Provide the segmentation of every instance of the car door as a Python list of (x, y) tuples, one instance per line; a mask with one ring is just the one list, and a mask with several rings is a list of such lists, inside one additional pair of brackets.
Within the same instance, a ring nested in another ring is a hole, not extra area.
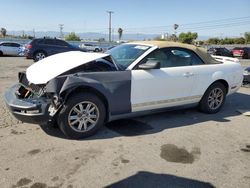
[(21, 52), (20, 49), (20, 44), (15, 43), (11, 43), (11, 50), (10, 48), (11, 54), (9, 55), (17, 55)]
[[(131, 83), (131, 98), (132, 112), (162, 108), (182, 105), (192, 103), (197, 101), (196, 97), (190, 95), (192, 90), (194, 86), (194, 76), (192, 66), (192, 57), (188, 50), (183, 48), (166, 48), (160, 49), (154, 51), (144, 58), (131, 72), (132, 76)], [(147, 62), (148, 60), (152, 60), (159, 61), (161, 65), (161, 69), (140, 70), (138, 65)]]

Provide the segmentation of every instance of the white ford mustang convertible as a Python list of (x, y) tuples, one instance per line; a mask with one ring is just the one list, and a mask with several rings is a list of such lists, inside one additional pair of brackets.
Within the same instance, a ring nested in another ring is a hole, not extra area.
[(209, 113), (216, 113), (221, 109), (225, 101), (227, 95), (234, 93), (240, 88), (243, 77), (243, 71), (237, 59), (224, 57), (212, 57), (203, 49), (198, 47), (172, 42), (166, 42), (146, 41), (129, 43), (118, 46), (105, 53), (67, 52), (48, 57), (32, 65), (24, 72), (19, 72), (19, 82), (8, 90), (5, 94), (5, 100), (9, 108), (15, 117), (20, 120), (26, 122), (42, 124), (51, 121), (58, 124), (62, 132), (70, 138), (77, 139), (93, 135), (105, 123), (113, 120), (149, 112), (175, 107), (180, 107), (188, 105), (197, 105), (202, 112)]

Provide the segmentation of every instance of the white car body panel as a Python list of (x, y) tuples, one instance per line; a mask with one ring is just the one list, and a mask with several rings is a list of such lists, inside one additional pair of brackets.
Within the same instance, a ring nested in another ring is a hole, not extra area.
[(195, 86), (193, 90), (191, 95), (193, 96), (202, 94), (203, 95), (207, 88), (214, 82), (218, 80), (224, 80), (228, 83), (229, 87), (228, 94), (230, 94), (236, 91), (241, 86), (243, 78), (243, 73), (242, 75), (243, 70), (240, 64), (231, 62), (225, 62), (227, 63), (219, 64), (215, 64), (199, 65), (193, 66), (193, 72), (195, 76)]
[(227, 62), (231, 62), (240, 63), (239, 59), (230, 57), (223, 56), (219, 56), (211, 55), (212, 57), (218, 61), (225, 63)]
[(242, 82), (243, 76), (243, 71), (241, 65), (237, 63), (230, 61), (226, 61), (225, 63), (219, 64), (210, 64), (176, 67), (172, 67), (160, 69), (148, 70), (132, 70), (131, 89), (131, 98), (132, 112), (162, 108), (166, 107), (170, 107), (188, 104), (196, 103), (200, 101), (203, 95), (209, 86), (213, 83), (218, 80), (225, 80), (229, 86), (227, 95), (237, 91), (240, 87)]
[(46, 84), (48, 81), (65, 72), (79, 66), (95, 60), (101, 58), (109, 56), (108, 54), (98, 53), (91, 53), (76, 51), (69, 51), (71, 52), (67, 52), (54, 55), (50, 56), (39, 61), (29, 67), (28, 68), (26, 72), (27, 77), (28, 81), (34, 84)]
[(199, 100), (201, 96), (195, 96), (191, 97), (191, 92), (194, 86), (194, 75), (188, 74), (192, 72), (192, 66), (185, 66), (181, 67), (175, 67), (158, 69), (146, 70), (132, 70), (131, 87), (131, 98), (132, 112), (152, 109), (179, 105), (186, 104), (195, 100)]

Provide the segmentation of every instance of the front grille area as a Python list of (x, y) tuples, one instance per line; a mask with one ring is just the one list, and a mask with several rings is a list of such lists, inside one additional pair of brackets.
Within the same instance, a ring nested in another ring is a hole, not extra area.
[(38, 85), (30, 83), (29, 82), (26, 76), (26, 73), (24, 72), (19, 72), (18, 77), (20, 85), (21, 85), (17, 92), (17, 95), (21, 98), (29, 98), (35, 96), (33, 95), (40, 96), (43, 94), (44, 94), (45, 85)]

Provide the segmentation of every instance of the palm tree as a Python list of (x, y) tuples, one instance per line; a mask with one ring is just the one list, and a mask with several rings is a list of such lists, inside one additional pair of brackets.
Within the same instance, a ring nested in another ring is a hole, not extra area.
[(7, 30), (5, 28), (1, 28), (0, 32), (4, 38), (6, 36)]
[(121, 40), (123, 32), (123, 29), (121, 28), (118, 29), (119, 40)]

